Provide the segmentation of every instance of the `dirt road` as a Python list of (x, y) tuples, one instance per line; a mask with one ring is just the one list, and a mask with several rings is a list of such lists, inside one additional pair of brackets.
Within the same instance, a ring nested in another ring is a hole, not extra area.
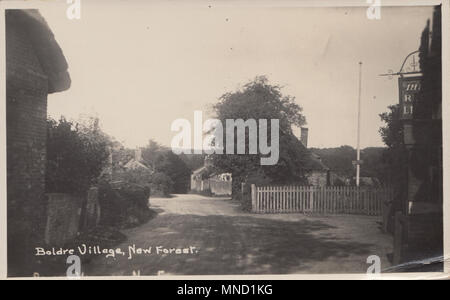
[(156, 217), (140, 227), (124, 231), (128, 238), (126, 242), (118, 246), (123, 253), (114, 257), (98, 256), (83, 269), (86, 275), (131, 275), (135, 272), (143, 275), (170, 274), (183, 275), (236, 274), (285, 274), (308, 273), (365, 273), (368, 266), (366, 262), (368, 255), (378, 255), (382, 260), (382, 269), (390, 266), (386, 255), (392, 252), (392, 238), (379, 230), (378, 217), (342, 215), (332, 216), (306, 216), (302, 214), (256, 215), (242, 212), (237, 204), (226, 198), (215, 198), (196, 195), (176, 195), (172, 198), (164, 199), (150, 199), (151, 207), (159, 213)]

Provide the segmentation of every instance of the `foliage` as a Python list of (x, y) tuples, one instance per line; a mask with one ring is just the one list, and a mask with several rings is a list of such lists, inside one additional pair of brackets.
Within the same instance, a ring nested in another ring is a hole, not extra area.
[(175, 154), (169, 149), (160, 145), (151, 139), (148, 145), (143, 149), (142, 156), (144, 163), (149, 166), (156, 172), (152, 178), (152, 185), (156, 187), (160, 194), (167, 195), (171, 193), (186, 193), (189, 188), (190, 177), (191, 171), (184, 161), (179, 156)]
[[(389, 178), (393, 185), (396, 192), (396, 210), (401, 209), (401, 200), (408, 198), (405, 187), (407, 186), (406, 167), (413, 173), (415, 177), (423, 182), (415, 196), (422, 201), (431, 198), (438, 199), (442, 197), (439, 193), (442, 188), (442, 126), (441, 105), (442, 101), (441, 46), (441, 22), (440, 7), (435, 7), (433, 28), (428, 24), (422, 33), (419, 51), (420, 65), (422, 73), (421, 90), (414, 105), (413, 120), (423, 120), (420, 122), (414, 121), (413, 136), (417, 146), (411, 149), (409, 155), (403, 145), (403, 123), (399, 118), (399, 105), (389, 107), (390, 111), (380, 115), (386, 126), (380, 129), (383, 140), (388, 147), (384, 157), (389, 165)], [(434, 180), (431, 187), (430, 182), (430, 168), (432, 168)], [(431, 45), (430, 44), (430, 30), (432, 34)], [(427, 147), (421, 147), (417, 145), (425, 145)]]
[(431, 201), (437, 203), (442, 203), (443, 175), (442, 138), (442, 43), (441, 20), (441, 6), (435, 6), (432, 26), (431, 28), (429, 21), (426, 27), (422, 32), (419, 56), (421, 70), (423, 74), (422, 79), (422, 87), (417, 101), (414, 106), (414, 118), (423, 122), (417, 122), (413, 128), (413, 136), (418, 145), (427, 145), (424, 147), (416, 146), (411, 152), (411, 170), (416, 178), (420, 179), (423, 183), (420, 187), (416, 195), (416, 199), (420, 201)]
[(405, 168), (407, 156), (406, 150), (403, 145), (403, 125), (399, 117), (400, 111), (400, 107), (398, 104), (387, 107), (391, 111), (380, 114), (381, 120), (387, 124), (379, 130), (383, 141), (388, 147), (383, 154), (383, 160), (387, 166), (387, 173), (386, 180), (394, 189), (394, 197), (395, 199), (394, 204), (399, 207), (394, 207), (395, 211), (402, 208), (398, 206), (401, 204), (400, 198), (401, 199), (405, 197), (404, 192), (405, 194), (404, 188), (406, 185), (406, 179)]
[(182, 159), (184, 163), (185, 163), (189, 170), (193, 171), (198, 169), (202, 167), (204, 165), (204, 161), (206, 156), (205, 154), (187, 154), (183, 153), (179, 155), (180, 159)]
[(126, 182), (132, 184), (141, 185), (139, 186), (150, 188), (151, 184), (152, 173), (150, 170), (142, 168), (139, 168), (135, 169), (130, 169), (128, 170), (124, 169), (119, 171), (115, 171), (113, 180), (116, 181), (121, 181)]
[(144, 162), (147, 166), (152, 167), (154, 170), (159, 160), (159, 156), (162, 152), (166, 152), (170, 150), (151, 139), (148, 144), (147, 146), (142, 149), (142, 158)]
[(382, 147), (369, 147), (361, 150), (361, 157), (364, 162), (362, 166), (361, 172), (361, 176), (366, 177), (373, 177), (378, 179), (382, 185), (389, 185), (388, 176), (389, 178), (389, 168), (386, 159), (385, 154), (386, 148)]
[(161, 172), (157, 172), (152, 174), (151, 179), (151, 184), (150, 186), (152, 195), (165, 196), (171, 195), (170, 194), (173, 189), (174, 184), (172, 180), (167, 174)]
[(173, 184), (171, 186), (170, 192), (177, 193), (185, 193), (189, 190), (190, 176), (191, 172), (187, 166), (182, 159), (171, 151), (166, 151), (159, 154), (157, 163), (155, 165), (155, 172), (166, 174), (170, 179)]
[(169, 148), (162, 146), (151, 139), (148, 145), (142, 149), (142, 163), (150, 169), (139, 168), (132, 170), (128, 170), (124, 167), (127, 162), (134, 158), (134, 150), (126, 148), (120, 145), (115, 145), (113, 152), (113, 180), (124, 181), (150, 187), (152, 195), (166, 196), (172, 193), (186, 193), (189, 188), (191, 171), (182, 158), (173, 153)]
[(127, 228), (141, 224), (147, 221), (151, 217), (152, 212), (149, 208), (149, 202), (150, 188), (127, 182), (123, 182), (119, 184), (112, 185), (106, 181), (101, 181), (99, 185), (99, 200), (102, 211), (100, 224), (103, 226), (109, 226), (123, 228)]
[[(242, 89), (222, 95), (213, 107), (218, 119), (225, 125), (226, 119), (242, 119), (244, 120), (253, 119), (257, 120), (262, 119), (278, 119), (280, 127), (280, 157), (278, 163), (272, 166), (260, 166), (260, 160), (261, 156), (259, 154), (253, 155), (226, 155), (213, 155), (214, 166), (221, 172), (225, 172), (232, 173), (233, 179), (233, 196), (237, 195), (240, 188), (240, 182), (246, 181), (250, 174), (262, 171), (269, 178), (274, 181), (289, 183), (288, 181), (299, 181), (303, 179), (301, 168), (304, 157), (303, 149), (293, 134), (292, 127), (297, 126), (299, 127), (305, 124), (305, 118), (302, 114), (302, 108), (295, 102), (295, 98), (291, 96), (286, 96), (281, 93), (281, 87), (276, 85), (269, 84), (267, 78), (263, 76), (259, 76), (252, 81), (244, 85)], [(268, 138), (270, 141), (270, 128), (269, 128)], [(224, 140), (224, 146), (226, 149), (226, 140)], [(247, 134), (246, 143), (248, 143), (248, 132)]]
[[(355, 175), (356, 170), (352, 163), (356, 158), (356, 149), (350, 146), (342, 146), (335, 148), (322, 148), (324, 149), (312, 148), (311, 150), (320, 156), (324, 164), (330, 168), (333, 172), (342, 177), (352, 179)], [(388, 184), (387, 178), (388, 166), (385, 160), (385, 153), (386, 148), (376, 147), (369, 147), (361, 150), (361, 158), (364, 162), (361, 168), (361, 177), (373, 177), (378, 179), (383, 184)], [(336, 180), (332, 183), (335, 185), (342, 185), (345, 183), (341, 180), (337, 181)]]
[(109, 139), (99, 128), (98, 119), (92, 118), (83, 123), (76, 123), (69, 121), (62, 117), (58, 122), (52, 119), (47, 119), (47, 156), (46, 179), (46, 190), (50, 193), (71, 193), (79, 195), (84, 195), (88, 189), (99, 177), (107, 161), (109, 155), (108, 151)]
[(286, 133), (292, 133), (292, 126), (303, 126), (306, 122), (305, 118), (302, 114), (302, 109), (295, 101), (295, 97), (282, 95), (280, 86), (276, 85), (270, 85), (266, 76), (258, 76), (253, 80), (244, 85), (243, 89), (227, 93), (221, 96), (218, 101), (213, 107), (220, 120), (241, 118), (245, 120), (252, 119), (279, 119), (282, 131)]
[(399, 111), (400, 107), (397, 103), (397, 105), (392, 105), (387, 108), (391, 111), (380, 114), (381, 120), (386, 123), (385, 127), (380, 128), (379, 132), (380, 132), (383, 142), (390, 148), (398, 148), (402, 147), (403, 143), (402, 144), (403, 138), (403, 125), (399, 117)]
[(334, 172), (341, 176), (350, 177), (354, 175), (354, 168), (351, 162), (356, 159), (356, 151), (353, 147), (349, 146), (342, 146), (337, 148), (326, 148), (320, 149), (314, 148), (310, 149), (315, 153), (320, 156), (324, 164), (330, 168)]
[[(422, 79), (422, 86), (420, 94), (414, 108), (414, 119), (437, 119), (442, 117), (436, 114), (440, 109), (442, 102), (442, 54), (441, 7), (436, 6), (434, 12), (432, 28), (431, 29), (429, 21), (421, 36), (421, 43), (419, 49), (420, 67), (423, 74)], [(425, 138), (431, 139), (428, 142), (435, 142), (431, 140), (441, 135), (437, 134), (436, 136), (430, 135)], [(422, 138), (420, 135), (418, 138)]]
[(390, 112), (385, 112), (380, 115), (381, 120), (386, 123), (385, 127), (380, 128), (380, 133), (383, 141), (388, 147), (383, 154), (383, 159), (387, 166), (387, 174), (386, 179), (394, 188), (396, 192), (396, 197), (399, 198), (403, 197), (403, 188), (406, 184), (405, 168), (407, 155), (405, 147), (403, 145), (403, 125), (399, 117), (400, 111), (400, 106), (397, 104), (389, 107)]

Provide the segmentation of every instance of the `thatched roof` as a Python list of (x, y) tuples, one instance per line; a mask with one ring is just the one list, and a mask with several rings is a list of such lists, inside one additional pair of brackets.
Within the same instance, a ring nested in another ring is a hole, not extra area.
[(129, 170), (133, 170), (140, 169), (150, 170), (147, 166), (140, 162), (134, 159), (131, 159), (127, 164), (126, 163), (124, 167)]
[(310, 150), (308, 150), (309, 154), (309, 156), (307, 160), (305, 162), (305, 168), (306, 170), (317, 171), (326, 171), (330, 170), (322, 161), (319, 155), (318, 155)]
[(45, 74), (47, 75), (49, 83), (49, 93), (60, 92), (69, 89), (71, 84), (71, 80), (68, 71), (68, 64), (60, 47), (56, 41), (53, 33), (45, 20), (41, 15), (38, 10), (32, 9), (18, 10), (20, 9), (11, 9), (6, 11), (6, 20), (9, 24), (13, 24), (20, 26), (26, 30), (36, 53), (38, 59)]
[(328, 171), (331, 169), (323, 163), (320, 156), (311, 150), (304, 146), (304, 145), (297, 137), (293, 136), (292, 138), (293, 138), (295, 147), (298, 147), (301, 153), (303, 153), (304, 157), (302, 169), (308, 171)]

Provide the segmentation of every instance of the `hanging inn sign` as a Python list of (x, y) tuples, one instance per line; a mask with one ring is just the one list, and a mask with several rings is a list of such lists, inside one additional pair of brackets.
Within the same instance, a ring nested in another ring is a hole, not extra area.
[(412, 77), (399, 77), (398, 81), (399, 91), (400, 116), (400, 120), (408, 120), (413, 119), (414, 108), (414, 104), (417, 100), (417, 98), (421, 89), (421, 77), (417, 76)]
[(394, 76), (399, 76), (398, 81), (399, 93), (400, 115), (400, 120), (409, 120), (413, 119), (414, 108), (414, 104), (416, 101), (421, 89), (421, 82), (422, 74), (420, 68), (419, 59), (418, 55), (420, 51), (414, 51), (406, 56), (403, 62), (399, 72), (393, 73), (391, 69), (387, 74), (382, 74), (379, 76), (389, 76), (389, 80)]
[(414, 108), (419, 96), (422, 86), (422, 75), (420, 67), (419, 51), (414, 51), (407, 55), (402, 64), (399, 71), (394, 74), (391, 69), (387, 74), (382, 74), (379, 76), (389, 76), (389, 80), (394, 76), (399, 76), (398, 80), (399, 94), (399, 119), (403, 120), (404, 138), (404, 143), (407, 147), (415, 143), (412, 132), (413, 127), (412, 122), (414, 118)]

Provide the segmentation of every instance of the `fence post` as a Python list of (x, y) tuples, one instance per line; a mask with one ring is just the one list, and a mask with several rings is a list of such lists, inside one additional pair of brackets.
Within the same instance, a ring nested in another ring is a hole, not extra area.
[(256, 211), (256, 207), (257, 195), (256, 186), (255, 184), (251, 184), (251, 194), (252, 212), (258, 212)]

